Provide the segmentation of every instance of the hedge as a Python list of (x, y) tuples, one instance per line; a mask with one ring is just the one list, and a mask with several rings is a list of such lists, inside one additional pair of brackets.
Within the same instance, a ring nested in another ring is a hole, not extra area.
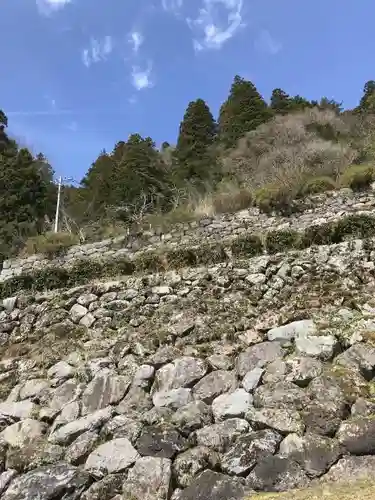
[(124, 275), (140, 274), (147, 272), (157, 272), (191, 266), (211, 265), (230, 260), (230, 250), (233, 257), (242, 258), (247, 258), (266, 253), (273, 254), (293, 249), (300, 250), (315, 245), (321, 245), (338, 243), (343, 241), (349, 237), (365, 239), (375, 236), (375, 217), (367, 214), (354, 214), (345, 217), (337, 221), (320, 225), (310, 226), (300, 232), (291, 229), (271, 231), (263, 238), (255, 234), (242, 235), (235, 238), (229, 243), (224, 241), (212, 243), (207, 243), (194, 247), (167, 248), (154, 251), (147, 251), (136, 254), (133, 259), (123, 258), (109, 260), (85, 259), (76, 261), (74, 265), (68, 268), (56, 268), (50, 267), (12, 278), (0, 284), (0, 299), (11, 296), (22, 290), (34, 292), (59, 288), (67, 288), (87, 283), (94, 279)]

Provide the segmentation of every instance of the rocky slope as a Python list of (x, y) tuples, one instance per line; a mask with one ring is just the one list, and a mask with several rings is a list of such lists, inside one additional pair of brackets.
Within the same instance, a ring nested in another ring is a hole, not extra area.
[[(191, 267), (159, 273), (136, 275), (113, 281), (102, 280), (77, 287), (34, 293), (20, 292), (1, 301), (0, 316), (0, 495), (3, 500), (198, 500), (216, 500), (250, 498), (276, 498), (275, 493), (288, 491), (288, 498), (319, 498), (336, 483), (372, 479), (375, 473), (375, 239), (368, 238), (283, 253), (217, 263), (211, 267)], [(307, 495), (290, 493), (294, 488), (314, 487)], [(356, 487), (364, 499), (370, 485)], [(344, 498), (342, 487), (337, 496)]]

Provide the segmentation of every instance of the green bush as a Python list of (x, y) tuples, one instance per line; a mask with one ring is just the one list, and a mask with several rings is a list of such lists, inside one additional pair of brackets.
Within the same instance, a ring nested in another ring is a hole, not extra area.
[(59, 232), (60, 233), (47, 232), (49, 233), (42, 234), (28, 238), (20, 254), (21, 257), (37, 254), (45, 254), (49, 259), (62, 254), (67, 251), (67, 249), (74, 245), (79, 243), (79, 239), (78, 236), (71, 233)]
[(334, 228), (334, 238), (337, 242), (342, 241), (349, 235), (353, 238), (367, 238), (371, 237), (375, 235), (375, 217), (365, 214), (354, 214), (346, 217), (342, 219), (337, 221)]
[(345, 170), (342, 175), (340, 180), (340, 184), (344, 187), (349, 187), (356, 191), (368, 189), (373, 181), (375, 180), (375, 168), (371, 165), (352, 165)]
[(334, 180), (330, 177), (326, 176), (321, 176), (317, 177), (314, 177), (307, 180), (303, 186), (300, 192), (300, 196), (304, 196), (312, 194), (317, 194), (336, 189), (337, 185)]
[(336, 243), (335, 238), (335, 225), (331, 223), (328, 223), (320, 225), (315, 225), (307, 227), (301, 237), (301, 247), (305, 248), (309, 247), (313, 245), (324, 245), (334, 243)]
[(265, 241), (265, 246), (267, 251), (272, 254), (285, 251), (292, 248), (299, 249), (300, 245), (301, 234), (299, 232), (292, 230), (282, 230), (278, 231), (272, 231), (267, 234)]
[(248, 235), (244, 235), (237, 238), (231, 243), (231, 248), (232, 254), (238, 257), (246, 257), (258, 255), (263, 252), (263, 245), (261, 239), (257, 235), (249, 234)]
[(262, 212), (269, 214), (273, 212), (278, 212), (284, 215), (290, 215), (293, 211), (293, 207), (294, 191), (283, 185), (269, 184), (255, 191), (254, 198), (255, 204), (260, 210)]

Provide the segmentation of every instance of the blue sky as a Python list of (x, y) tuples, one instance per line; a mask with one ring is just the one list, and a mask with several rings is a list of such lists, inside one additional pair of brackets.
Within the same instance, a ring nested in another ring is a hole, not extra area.
[(9, 115), (9, 132), (35, 152), (44, 151), (57, 173), (80, 180), (102, 149), (111, 150), (116, 142), (134, 133), (151, 136), (158, 145), (165, 140), (175, 143), (179, 124), (189, 101), (200, 97), (206, 100), (215, 116), (221, 103), (226, 97), (234, 75), (239, 74), (252, 80), (267, 99), (273, 88), (280, 87), (292, 95), (298, 93), (310, 99), (325, 96), (339, 100), (348, 108), (357, 104), (366, 80), (375, 79), (373, 22), (375, 17), (375, 0), (346, 1), (338, 0), (187, 0), (0, 0), (0, 31), (3, 43), (1, 60), (0, 107)]

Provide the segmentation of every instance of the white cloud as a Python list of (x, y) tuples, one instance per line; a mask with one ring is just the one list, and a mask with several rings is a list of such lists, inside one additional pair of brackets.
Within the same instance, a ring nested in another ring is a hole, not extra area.
[(132, 46), (133, 53), (134, 51), (136, 54), (139, 50), (144, 41), (144, 37), (143, 36), (140, 32), (136, 31), (132, 31), (129, 36), (129, 42)]
[(93, 64), (98, 62), (105, 61), (111, 53), (113, 49), (113, 42), (112, 37), (108, 35), (103, 38), (102, 40), (98, 40), (94, 38), (91, 38), (89, 48), (83, 49), (82, 54), (82, 60), (85, 66), (89, 67)]
[(267, 29), (263, 29), (259, 34), (255, 42), (256, 49), (262, 52), (265, 52), (271, 55), (275, 55), (279, 53), (282, 49), (282, 44), (275, 39)]
[[(193, 43), (195, 51), (200, 51), (206, 49), (219, 49), (238, 32), (239, 29), (244, 26), (242, 17), (243, 9), (243, 0), (203, 0), (203, 6), (199, 11), (199, 15), (194, 19), (189, 18), (186, 20), (194, 35)], [(222, 14), (224, 9), (225, 15)]]
[(162, 8), (167, 12), (178, 13), (181, 9), (183, 5), (183, 0), (161, 0)]
[(149, 63), (147, 69), (142, 69), (138, 66), (133, 66), (132, 69), (131, 76), (132, 84), (137, 91), (148, 88), (152, 87), (153, 83), (151, 77), (152, 69), (152, 65), (153, 64)]
[(48, 15), (59, 10), (63, 8), (68, 4), (72, 3), (72, 0), (36, 0), (36, 4), (40, 13), (45, 14), (43, 15)]

